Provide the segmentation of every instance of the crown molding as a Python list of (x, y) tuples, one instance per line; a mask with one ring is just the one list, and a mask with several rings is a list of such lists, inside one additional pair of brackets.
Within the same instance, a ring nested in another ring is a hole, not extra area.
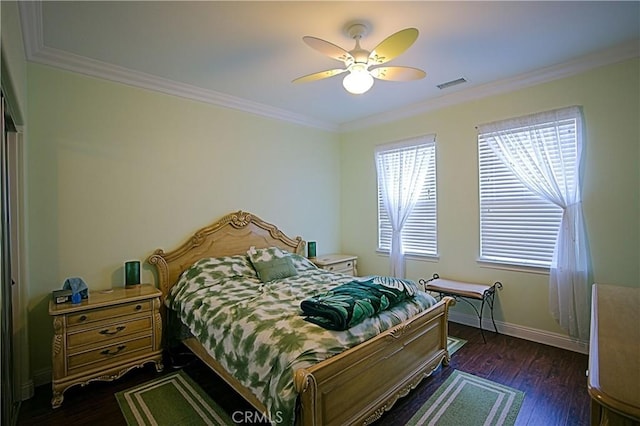
[(408, 118), (438, 109), (520, 89), (581, 73), (591, 69), (640, 56), (640, 40), (632, 40), (610, 49), (584, 56), (568, 62), (540, 69), (511, 78), (493, 82), (446, 94), (402, 108), (339, 124), (316, 119), (297, 113), (218, 92), (128, 69), (45, 46), (43, 41), (42, 26), (42, 8), (41, 1), (20, 1), (19, 5), (26, 57), (28, 61), (39, 63), (140, 88), (203, 102), (222, 107), (234, 109), (261, 116), (328, 131), (341, 133)]
[(339, 125), (339, 132), (344, 132), (366, 128), (374, 125), (387, 123), (411, 117), (442, 108), (487, 97), (517, 90), (547, 82), (579, 74), (591, 69), (638, 57), (640, 56), (640, 40), (632, 40), (609, 49), (586, 55), (571, 61), (543, 68), (513, 77), (473, 87), (449, 94), (444, 95), (392, 111), (370, 116)]
[(18, 2), (18, 6), (20, 14), (21, 26), (26, 58), (29, 60), (33, 54), (42, 48), (43, 44), (42, 23), (42, 11), (40, 1), (35, 1), (33, 2)]
[(93, 77), (104, 79), (136, 87), (203, 102), (214, 105), (238, 110), (274, 119), (333, 132), (337, 132), (337, 124), (315, 119), (304, 115), (211, 90), (201, 88), (118, 66), (45, 46), (43, 41), (42, 26), (42, 8), (40, 0), (31, 2), (19, 2), (23, 35), (26, 57), (28, 61), (47, 65)]
[(337, 125), (298, 114), (285, 110), (214, 91), (136, 71), (55, 49), (44, 47), (32, 56), (31, 61), (52, 66), (74, 72), (123, 84), (193, 100), (199, 101), (209, 104), (237, 110), (304, 126), (317, 128), (333, 132), (337, 131)]

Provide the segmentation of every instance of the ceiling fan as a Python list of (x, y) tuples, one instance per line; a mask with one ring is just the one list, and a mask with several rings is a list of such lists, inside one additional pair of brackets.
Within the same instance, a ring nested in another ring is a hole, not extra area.
[(344, 68), (337, 68), (314, 73), (294, 79), (293, 83), (309, 82), (327, 78), (347, 72), (350, 72), (343, 80), (343, 87), (352, 94), (361, 94), (366, 92), (373, 86), (374, 78), (393, 81), (409, 81), (424, 78), (427, 74), (422, 70), (413, 67), (395, 66), (381, 66), (404, 52), (414, 43), (418, 36), (418, 30), (414, 28), (408, 28), (397, 32), (388, 37), (380, 43), (371, 51), (367, 51), (360, 46), (360, 40), (369, 32), (366, 23), (356, 22), (347, 25), (346, 30), (350, 37), (354, 39), (356, 44), (352, 50), (348, 51), (330, 42), (311, 36), (303, 36), (303, 41), (312, 48), (332, 58), (344, 62)]

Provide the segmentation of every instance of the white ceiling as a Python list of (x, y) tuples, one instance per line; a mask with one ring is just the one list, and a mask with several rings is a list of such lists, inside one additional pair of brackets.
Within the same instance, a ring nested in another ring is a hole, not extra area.
[[(20, 2), (27, 59), (83, 73), (316, 127), (342, 130), (409, 115), (459, 101), (550, 80), (596, 66), (640, 55), (640, 1), (503, 2), (359, 1), (254, 2), (242, 1), (108, 1)], [(341, 76), (304, 84), (291, 84), (293, 78), (343, 65), (308, 47), (301, 39), (306, 35), (319, 37), (351, 51), (355, 44), (344, 31), (345, 23), (361, 19), (370, 25), (370, 31), (360, 44), (369, 51), (386, 37), (404, 28), (415, 27), (421, 32), (412, 48), (387, 64), (416, 67), (427, 71), (427, 77), (419, 81), (399, 82), (376, 81), (374, 87), (364, 95), (350, 95), (342, 87)], [(441, 90), (435, 85), (462, 77), (468, 83)]]

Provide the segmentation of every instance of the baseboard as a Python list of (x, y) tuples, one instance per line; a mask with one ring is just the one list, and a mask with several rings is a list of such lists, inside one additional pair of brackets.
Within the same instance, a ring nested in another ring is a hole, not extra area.
[[(584, 354), (588, 354), (588, 343), (571, 338), (565, 335), (498, 321), (495, 321), (499, 333), (519, 338)], [(449, 311), (449, 319), (454, 322), (473, 327), (479, 328), (478, 317), (473, 315), (465, 314), (453, 311)], [(493, 325), (490, 318), (483, 318), (483, 330), (493, 331)]]
[(47, 369), (42, 369), (38, 371), (35, 371), (33, 375), (33, 385), (36, 387), (47, 384), (51, 383), (52, 379), (52, 372), (51, 368), (45, 368)]
[(33, 380), (29, 380), (25, 383), (22, 383), (22, 384), (20, 388), (20, 400), (23, 401), (30, 399), (34, 396), (34, 390), (35, 392), (34, 384)]

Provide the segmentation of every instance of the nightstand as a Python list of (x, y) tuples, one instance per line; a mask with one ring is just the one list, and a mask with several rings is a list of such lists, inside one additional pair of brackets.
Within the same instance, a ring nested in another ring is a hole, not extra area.
[(356, 276), (357, 274), (357, 256), (342, 254), (330, 254), (308, 259), (318, 267), (325, 270)]
[(162, 337), (162, 323), (159, 309), (161, 293), (156, 287), (148, 283), (110, 290), (90, 292), (88, 298), (77, 304), (68, 303), (56, 304), (51, 300), (49, 306), (49, 313), (53, 318), (54, 335), (52, 345), (52, 384), (53, 396), (51, 402), (53, 408), (59, 407), (63, 401), (63, 393), (70, 387), (78, 384), (83, 386), (93, 381), (114, 381), (132, 369), (150, 362), (154, 363), (158, 372), (163, 370), (161, 341)]

